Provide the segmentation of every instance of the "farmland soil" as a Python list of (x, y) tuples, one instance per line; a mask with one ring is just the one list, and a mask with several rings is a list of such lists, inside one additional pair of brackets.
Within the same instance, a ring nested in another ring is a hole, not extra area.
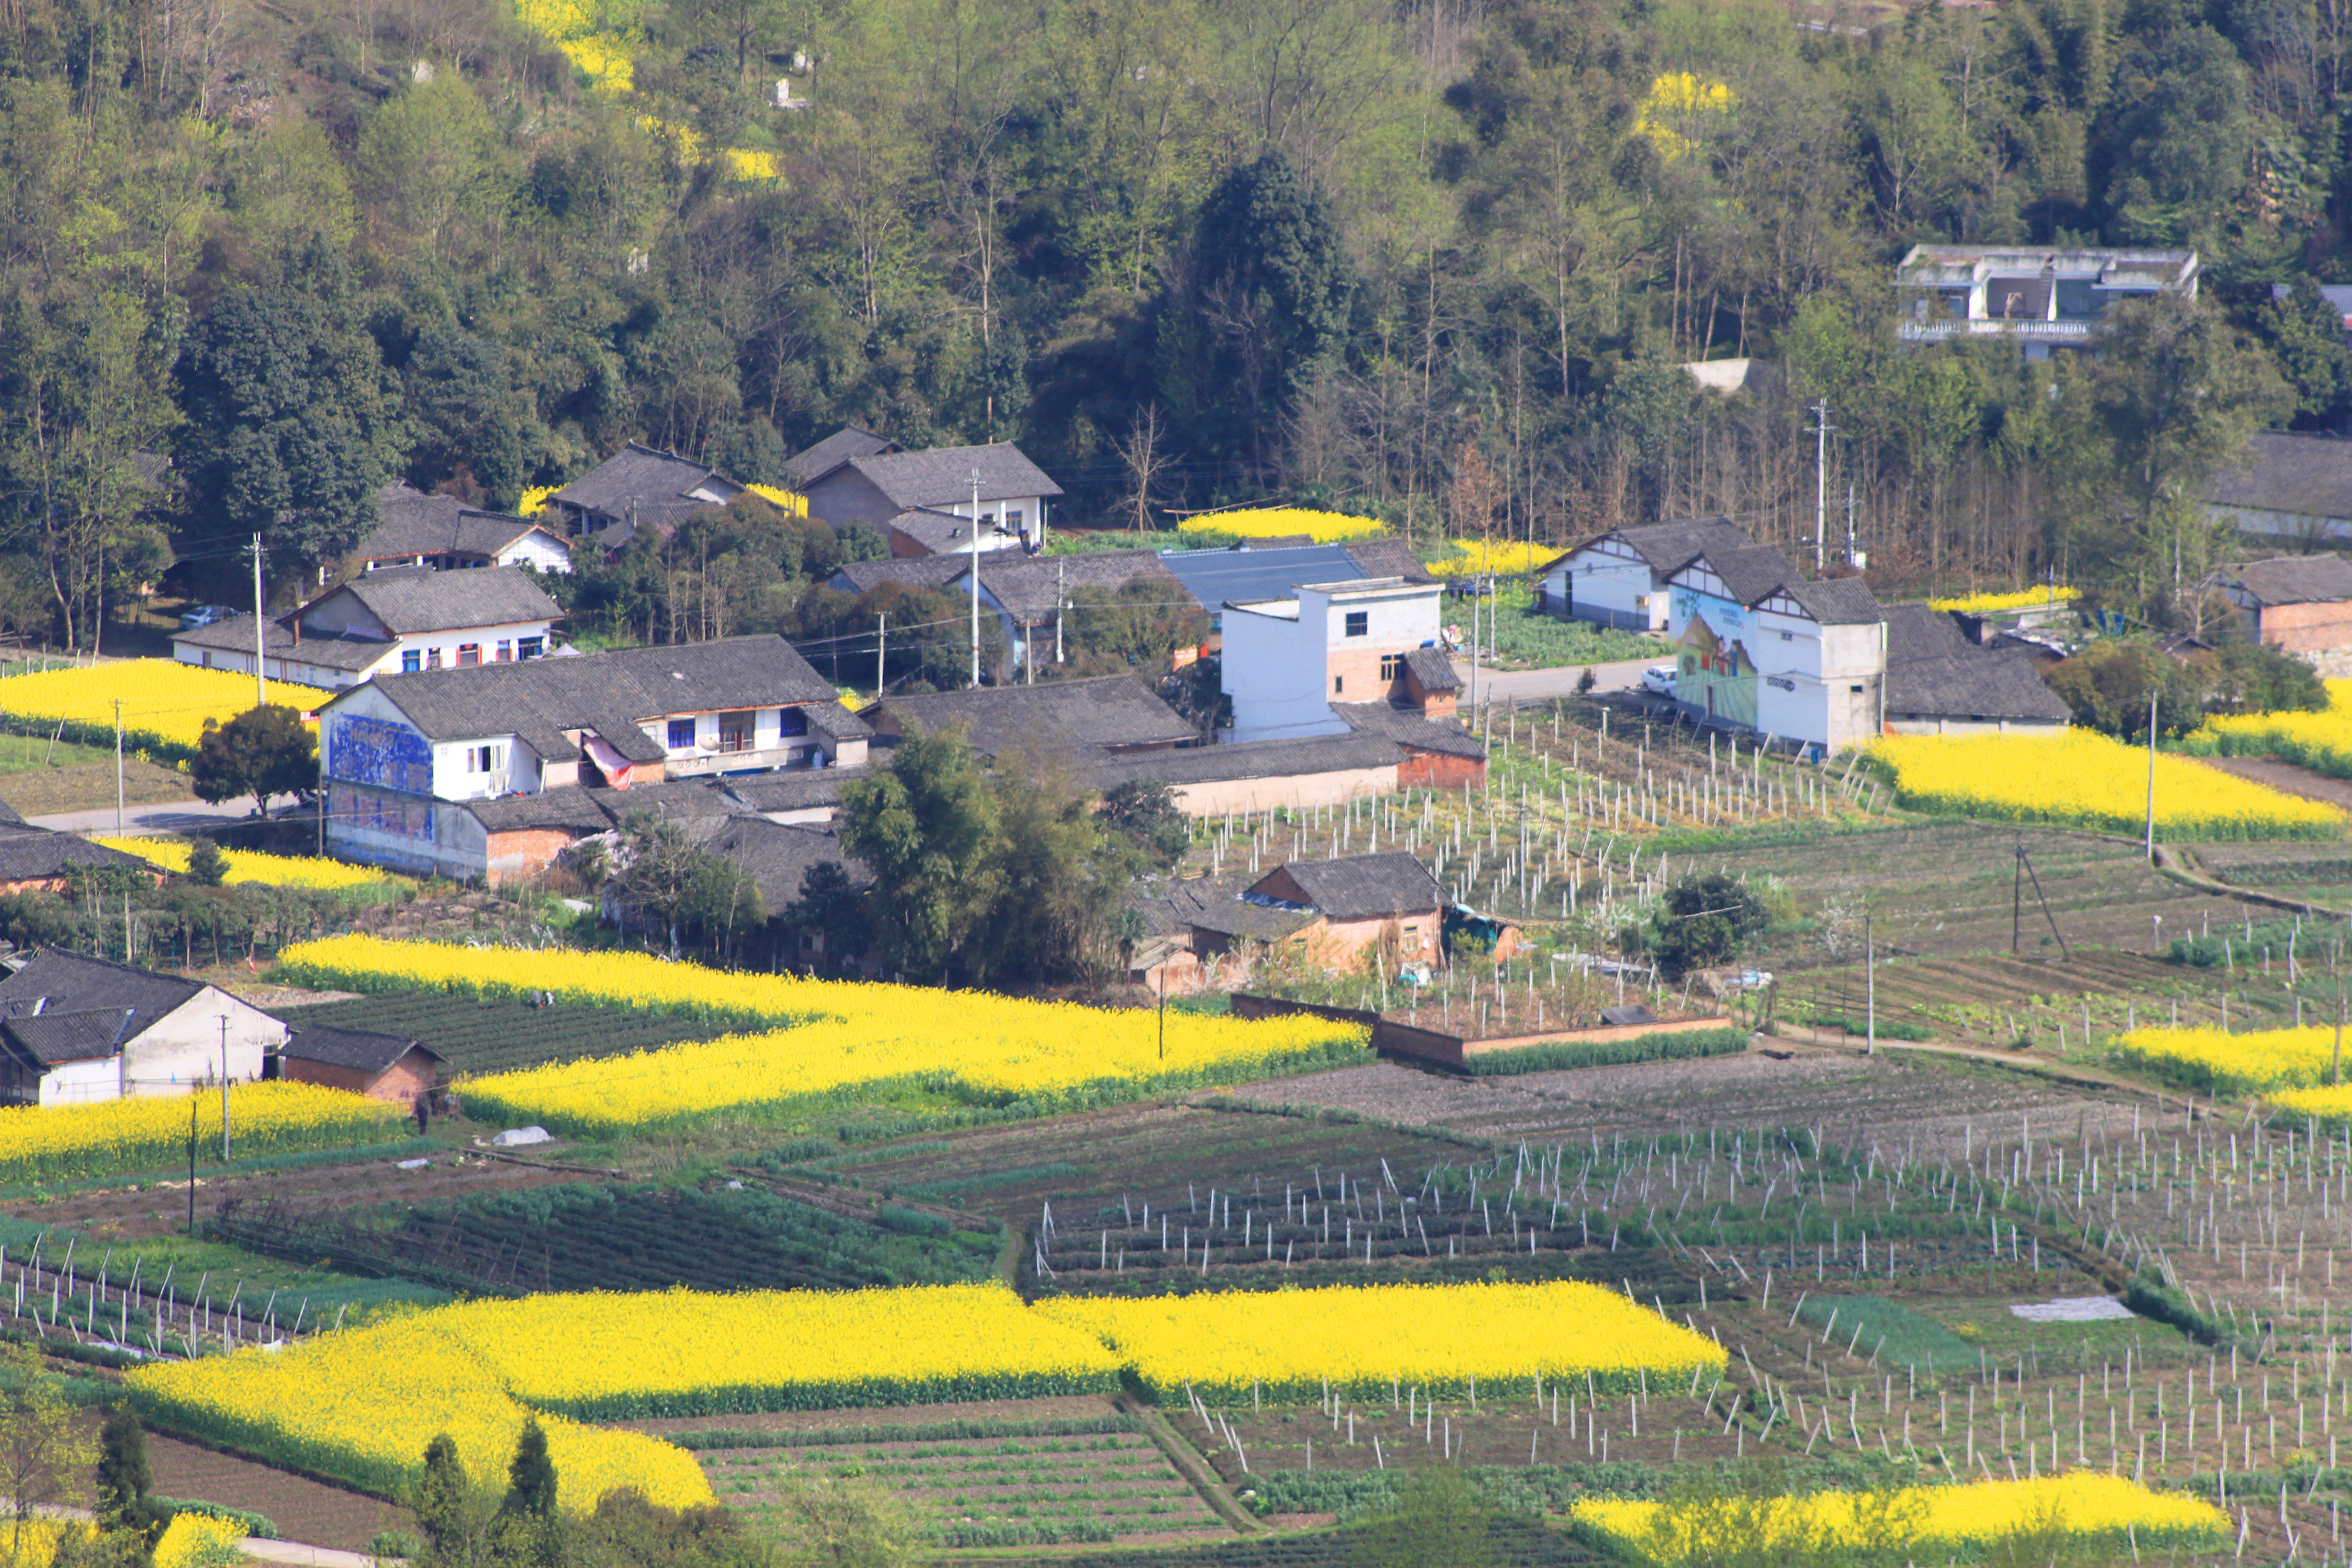
[(2240, 757), (2199, 758), (2191, 759), (2222, 772), (2295, 796), (2352, 811), (2352, 781), (2331, 779), (2300, 766), (2271, 758)]
[(417, 1527), (413, 1512), (398, 1505), (294, 1475), (244, 1458), (151, 1432), (146, 1441), (155, 1491), (168, 1497), (207, 1500), (262, 1514), (274, 1522), (282, 1540), (348, 1551), (362, 1551), (376, 1534), (391, 1530), (414, 1534)]
[(1091, 1395), (903, 1406), (735, 1414), (686, 1417), (651, 1418), (605, 1423), (611, 1427), (660, 1436), (705, 1431), (814, 1431), (853, 1427), (877, 1427), (963, 1421), (1035, 1421), (1111, 1417), (1120, 1414), (1109, 1396)]

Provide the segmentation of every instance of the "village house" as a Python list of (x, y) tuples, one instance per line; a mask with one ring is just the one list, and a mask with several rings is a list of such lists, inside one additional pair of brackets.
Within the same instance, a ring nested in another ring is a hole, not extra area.
[(837, 529), (857, 521), (883, 529), (896, 556), (913, 557), (973, 550), (976, 519), (980, 552), (1015, 548), (1041, 550), (1046, 538), (1046, 504), (1065, 492), (1015, 446), (1006, 443), (908, 452), (866, 432), (849, 427), (788, 460), (785, 472), (807, 500), (810, 515)]
[(2329, 436), (2266, 431), (2252, 434), (2241, 462), (2220, 468), (2208, 480), (2201, 497), (2210, 515), (2248, 538), (2273, 548), (2289, 547), (2308, 550), (2352, 541), (2352, 441)]
[(0, 1103), (67, 1106), (136, 1096), (183, 1095), (200, 1086), (259, 1080), (264, 1074), (267, 1053), (283, 1044), (288, 1030), (281, 1021), (211, 985), (47, 948), (0, 982)]
[(1334, 970), (1357, 967), (1370, 949), (1381, 949), (1383, 967), (1424, 967), (1442, 962), (1444, 892), (1420, 860), (1404, 852), (1386, 852), (1313, 861), (1292, 861), (1257, 876), (1213, 877), (1173, 883), (1168, 889), (1169, 918), (1190, 931), (1192, 950), (1205, 960), (1254, 943), (1293, 949), (1313, 966)]
[(1611, 530), (1550, 560), (1540, 571), (1538, 609), (1559, 618), (1581, 620), (1619, 630), (1664, 632), (1671, 622), (1669, 579), (1706, 549), (1740, 549), (1751, 543), (1745, 532), (1727, 518), (1675, 521)]
[(403, 481), (394, 481), (379, 492), (381, 522), (344, 559), (362, 574), (397, 566), (453, 570), (505, 566), (528, 567), (545, 573), (572, 571), (570, 544), (559, 532), (540, 523), (463, 506), (455, 497), (417, 491)]
[(1104, 791), (1130, 781), (1165, 785), (1177, 809), (1190, 816), (1207, 818), (1288, 808), (1295, 810), (1340, 805), (1349, 800), (1397, 792), (1403, 753), (1385, 734), (1351, 732), (1300, 738), (1198, 746), (1105, 757), (1094, 765), (1095, 784)]
[(2072, 723), (2071, 708), (2040, 676), (2045, 648), (2022, 639), (1999, 638), (1994, 646), (1978, 646), (1964, 634), (1955, 617), (1922, 603), (1900, 603), (1885, 608), (1886, 663), (1883, 729), (1893, 735), (1962, 735), (1990, 733), (2061, 733)]
[[(1332, 705), (1437, 701), (1451, 706), (1437, 672), (1445, 662), (1439, 645), (1440, 587), (1391, 577), (1300, 584), (1283, 598), (1244, 602), (1229, 601), (1224, 607), (1221, 679), (1234, 707), (1229, 740), (1244, 741), (1335, 734), (1349, 727)], [(1415, 653), (1423, 653), (1417, 673), (1408, 669)]]
[(2053, 352), (2086, 350), (2106, 309), (2120, 301), (2169, 294), (2193, 299), (2199, 292), (2200, 267), (2196, 250), (1934, 244), (1915, 246), (1895, 267), (1895, 286), (1907, 306), (1897, 337), (1908, 344), (1992, 337), (2013, 340), (2025, 360), (2047, 360)]
[(501, 880), (540, 869), (571, 841), (610, 827), (612, 816), (590, 797), (595, 789), (617, 794), (679, 779), (864, 764), (869, 727), (840, 705), (832, 687), (782, 638), (771, 635), (572, 655), (514, 664), (384, 676), (337, 696), (320, 711), (320, 768), (329, 800), (329, 847), (347, 858), (415, 872)]
[(2331, 678), (2352, 674), (2352, 561), (2330, 553), (2254, 561), (2219, 573), (2221, 591), (2237, 611), (2248, 637), (2298, 656)]
[[(1185, 591), (1152, 550), (1138, 549), (1045, 557), (1011, 551), (985, 552), (978, 569), (982, 608), (1000, 625), (1008, 652), (1006, 667), (991, 672), (1000, 680), (1034, 672), (1040, 664), (1061, 664), (1069, 650), (1065, 624), (1074, 594), (1081, 591), (1118, 591), (1139, 583), (1150, 583), (1170, 601), (1180, 600)], [(833, 573), (827, 584), (840, 593), (861, 594), (887, 582), (911, 591), (971, 591), (972, 567), (969, 557), (946, 554), (874, 559), (845, 564)]]
[(1394, 577), (1417, 585), (1439, 582), (1401, 538), (1384, 536), (1332, 545), (1283, 545), (1257, 539), (1226, 549), (1158, 552), (1161, 564), (1210, 618), (1210, 636), (1201, 652), (1213, 653), (1221, 648), (1223, 610), (1228, 602), (1245, 603), (1286, 598), (1299, 583)]
[(1771, 740), (1817, 752), (1836, 751), (1880, 734), (1885, 660), (1885, 620), (1875, 599), (1859, 577), (1825, 580), (1804, 580), (1782, 553), (1770, 546), (1706, 549), (1669, 576), (1672, 639), (1681, 645), (1675, 699), (1699, 722), (1751, 729)]
[(151, 882), (160, 882), (163, 874), (148, 861), (69, 833), (54, 831), (28, 824), (11, 808), (0, 801), (0, 894), (62, 891), (71, 874), (96, 868), (114, 868)]
[(393, 1034), (317, 1026), (295, 1028), (273, 1058), (269, 1076), (344, 1091), (382, 1101), (412, 1106), (433, 1092), (446, 1059), (414, 1038)]
[(977, 753), (985, 757), (1065, 757), (1084, 764), (1099, 756), (1159, 751), (1197, 739), (1197, 730), (1143, 682), (1131, 675), (1113, 675), (916, 695), (889, 694), (866, 712), (877, 749), (887, 749), (914, 727), (931, 733), (960, 727)]
[[(509, 566), (451, 571), (410, 566), (370, 572), (330, 589), (299, 610), (265, 623), (264, 674), (270, 678), (331, 689), (352, 687), (381, 675), (538, 660), (551, 651), (551, 629), (562, 612), (529, 570)], [(255, 664), (255, 622), (248, 614), (173, 633), (173, 656), (183, 663), (249, 674)]]
[(632, 441), (621, 451), (549, 497), (573, 539), (591, 539), (606, 551), (623, 549), (642, 527), (667, 535), (697, 509), (709, 506), (725, 506), (749, 488), (709, 465)]

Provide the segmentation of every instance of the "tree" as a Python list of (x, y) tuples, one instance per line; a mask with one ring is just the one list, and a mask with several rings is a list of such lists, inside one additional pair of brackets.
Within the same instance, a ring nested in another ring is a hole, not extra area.
[(496, 214), (502, 195), (492, 158), (499, 135), (479, 99), (459, 72), (451, 68), (408, 87), (373, 112), (358, 140), (356, 166), (362, 185), (374, 200), (393, 231), (430, 251), (439, 251), (466, 217)]
[(793, 1542), (790, 1561), (802, 1568), (900, 1568), (915, 1560), (919, 1543), (913, 1520), (897, 1495), (863, 1478), (827, 1478), (787, 1482), (780, 1490), (777, 1505), (784, 1532)]
[(1192, 840), (1191, 821), (1176, 806), (1171, 790), (1165, 783), (1132, 779), (1118, 784), (1104, 793), (1098, 813), (1105, 829), (1126, 837), (1152, 862), (1162, 868), (1173, 865), (1184, 854)]
[(876, 875), (871, 898), (881, 951), (894, 969), (923, 977), (943, 977), (995, 905), (1004, 877), (999, 849), (997, 805), (962, 729), (926, 733), (918, 728), (900, 740), (889, 768), (847, 786), (842, 792), (842, 848), (867, 863)]
[(1057, 758), (1001, 758), (990, 780), (997, 828), (994, 906), (975, 928), (967, 948), (992, 977), (1059, 983), (1097, 978), (1115, 957), (1119, 913), (1146, 857), (1125, 835), (1107, 832), (1097, 813), (1097, 799), (1076, 781)]
[(2204, 240), (2248, 183), (2255, 130), (2244, 63), (2229, 42), (2209, 26), (2179, 26), (2132, 47), (2118, 67), (2112, 113), (2098, 136), (2110, 222), (2124, 242)]
[(2237, 637), (2221, 641), (2214, 658), (2207, 703), (2213, 711), (2242, 714), (2327, 710), (2330, 700), (2325, 681), (2311, 664), (2273, 645)]
[(189, 880), (202, 886), (217, 887), (225, 883), (228, 868), (226, 859), (215, 841), (209, 837), (198, 836), (191, 841), (187, 875)]
[(1146, 580), (1114, 589), (1087, 584), (1070, 590), (1065, 617), (1065, 653), (1069, 674), (1087, 674), (1164, 668), (1176, 649), (1196, 646), (1211, 634), (1208, 618), (1190, 599), (1171, 595), (1162, 585)]
[(1349, 1555), (1349, 1568), (1494, 1568), (1498, 1560), (1489, 1536), (1494, 1512), (1456, 1464), (1440, 1464), (1420, 1468), (1396, 1490), (1394, 1504), (1366, 1525)]
[(1727, 961), (1766, 926), (1767, 914), (1763, 902), (1741, 881), (1721, 873), (1691, 874), (1679, 878), (1667, 892), (1647, 943), (1663, 976), (1677, 980), (1689, 971)]
[(615, 898), (667, 935), (673, 957), (689, 936), (709, 940), (764, 918), (759, 886), (741, 867), (698, 844), (678, 823), (640, 810), (628, 813), (620, 825), (609, 884)]
[(526, 1418), (509, 1469), (509, 1488), (503, 1505), (508, 1511), (543, 1521), (556, 1518), (558, 1500), (558, 1477), (550, 1455), (545, 1433), (535, 1416)]
[(865, 892), (855, 887), (840, 862), (828, 860), (811, 865), (803, 873), (798, 899), (778, 915), (778, 923), (793, 935), (806, 934), (821, 936), (829, 967), (837, 970), (844, 960), (862, 955), (872, 941)]
[(2146, 638), (2120, 638), (2099, 641), (2049, 671), (2044, 681), (2070, 706), (2075, 724), (2127, 740), (2144, 740), (2147, 732), (2151, 693), (2156, 695), (2159, 734), (2176, 737), (2203, 727), (2205, 679), (2196, 667), (2174, 658)]
[(14, 1562), (26, 1562), (24, 1531), (37, 1511), (80, 1504), (88, 1494), (88, 1476), (100, 1457), (100, 1446), (63, 1395), (63, 1379), (47, 1369), (37, 1344), (21, 1342), (0, 1348), (0, 1380), (5, 1383), (5, 1403), (0, 1403), (0, 1481), (15, 1517), (9, 1554)]
[(2321, 295), (2318, 285), (2310, 276), (2298, 274), (2288, 294), (2263, 301), (2256, 320), (2282, 374), (2294, 393), (2299, 418), (2319, 428), (2338, 428), (2352, 410), (2352, 350), (2347, 350), (2342, 313)]
[(152, 1483), (142, 1422), (126, 1401), (110, 1406), (100, 1435), (96, 1485), (98, 1512), (102, 1521), (143, 1529), (148, 1520), (148, 1500)]
[(208, 718), (190, 770), (194, 793), (210, 804), (249, 794), (255, 798), (255, 815), (266, 816), (268, 798), (278, 794), (303, 795), (315, 789), (318, 779), (315, 743), (295, 710), (280, 705), (268, 705), (246, 711), (219, 727)]
[(463, 1467), (455, 1440), (445, 1432), (431, 1439), (425, 1451), (422, 1473), (407, 1499), (425, 1540), (427, 1560), (437, 1568), (468, 1568), (484, 1563), (488, 1555), (494, 1509), (486, 1492), (475, 1486)]

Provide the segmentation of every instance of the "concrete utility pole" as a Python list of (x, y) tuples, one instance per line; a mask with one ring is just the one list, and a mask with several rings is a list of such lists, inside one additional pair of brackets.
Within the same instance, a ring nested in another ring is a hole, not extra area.
[(229, 1103), (228, 1017), (225, 1012), (220, 1019), (221, 1035), (223, 1138), (222, 1155), (225, 1165), (231, 1157), (230, 1108)]
[(266, 627), (263, 580), (263, 536), (257, 532), (252, 538), (256, 629), (255, 632), (257, 706), (267, 706), (264, 673), (264, 659), (266, 648)]
[(2147, 747), (2148, 757), (2145, 852), (2147, 859), (2153, 862), (2153, 811), (2155, 789), (2157, 723), (2159, 691), (2151, 690)]
[(877, 701), (883, 695), (887, 684), (886, 665), (887, 645), (887, 612), (881, 612), (877, 618)]
[(970, 561), (971, 608), (971, 685), (976, 688), (981, 683), (980, 642), (980, 597), (981, 593), (979, 530), (980, 527), (980, 472), (976, 466), (971, 472), (972, 504)]
[(1826, 499), (1826, 436), (1832, 432), (1828, 423), (1826, 400), (1818, 400), (1811, 411), (1815, 417), (1815, 433), (1817, 436), (1817, 517), (1815, 538), (1815, 567), (1817, 574), (1825, 567)]
[(117, 697), (114, 701), (115, 717), (115, 755), (117, 779), (117, 791), (116, 832), (119, 837), (125, 831), (124, 745), (122, 713), (122, 700)]

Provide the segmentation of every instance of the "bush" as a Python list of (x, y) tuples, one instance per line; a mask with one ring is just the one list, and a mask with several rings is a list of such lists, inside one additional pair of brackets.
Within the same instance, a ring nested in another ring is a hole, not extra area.
[(259, 1513), (206, 1500), (175, 1499), (150, 1493), (147, 1500), (161, 1521), (183, 1514), (219, 1519), (236, 1523), (248, 1536), (273, 1540), (278, 1537), (278, 1529), (269, 1518)]
[(946, 1218), (919, 1211), (897, 1204), (884, 1203), (877, 1208), (877, 1222), (886, 1228), (911, 1234), (931, 1236), (946, 1236), (953, 1229), (952, 1223)]
[(1691, 970), (1726, 962), (1765, 928), (1769, 915), (1762, 900), (1741, 881), (1721, 873), (1684, 875), (1668, 891), (1646, 943), (1664, 977), (1678, 980)]
[(2216, 1345), (2225, 1344), (2233, 1337), (2229, 1330), (2210, 1316), (2198, 1308), (2189, 1294), (2142, 1276), (2136, 1276), (2123, 1296), (2124, 1304), (2137, 1314), (2178, 1328), (2200, 1343)]

